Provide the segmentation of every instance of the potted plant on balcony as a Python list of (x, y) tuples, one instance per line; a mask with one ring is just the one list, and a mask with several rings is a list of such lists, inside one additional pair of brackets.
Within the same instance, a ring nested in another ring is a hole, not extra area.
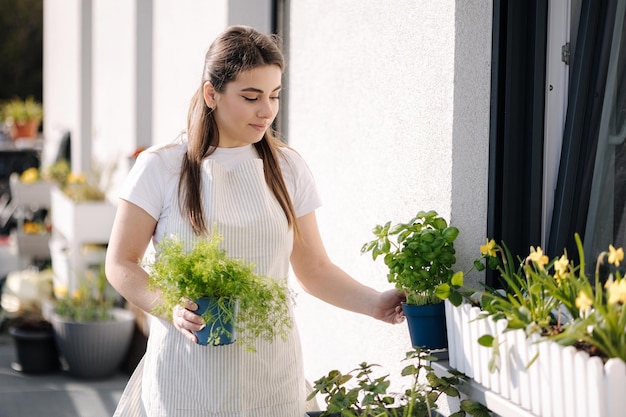
[(32, 167), (25, 170), (20, 174), (14, 173), (10, 174), (9, 182), (11, 193), (11, 203), (16, 209), (17, 226), (15, 232), (17, 247), (20, 257), (27, 257), (33, 260), (40, 259), (46, 260), (50, 258), (49, 246), (50, 230), (49, 214), (50, 202), (50, 182), (43, 179), (38, 168)]
[[(44, 177), (50, 180), (53, 185), (50, 192), (51, 210), (52, 238), (50, 244), (50, 250), (55, 277), (55, 286), (65, 286), (71, 292), (77, 289), (80, 285), (80, 281), (89, 264), (85, 254), (86, 246), (107, 245), (115, 215), (115, 205), (106, 198), (107, 181), (103, 181), (100, 174), (103, 170), (94, 170), (90, 175), (71, 172), (69, 163), (64, 160), (60, 160), (44, 169)], [(98, 259), (93, 264), (100, 263)]]
[(382, 225), (377, 225), (373, 230), (376, 239), (364, 244), (361, 249), (362, 253), (371, 252), (374, 260), (381, 256), (389, 270), (387, 277), (389, 282), (395, 284), (396, 288), (406, 294), (406, 301), (402, 307), (407, 320), (413, 346), (434, 349), (446, 347), (446, 332), (443, 300), (448, 299), (457, 306), (462, 300), (463, 273), (454, 273), (452, 268), (456, 261), (454, 243), (459, 233), (457, 227), (449, 226), (446, 220), (433, 211), (421, 211), (408, 222), (393, 225), (390, 221)]
[[(573, 415), (575, 407), (587, 415), (620, 416), (626, 403), (622, 392), (626, 379), (626, 281), (622, 276), (620, 265), (624, 258), (623, 250), (609, 245), (608, 250), (600, 253), (595, 266), (595, 274), (588, 275), (582, 243), (579, 236), (575, 235), (580, 263), (575, 265), (566, 252), (557, 258), (550, 259), (540, 247), (531, 247), (528, 257), (514, 260), (504, 243), (500, 245), (491, 239), (481, 246), (482, 260), (490, 267), (497, 270), (504, 285), (502, 290), (487, 288), (476, 297), (477, 304), (467, 303), (451, 309), (450, 336), (450, 365), (472, 377), (479, 383), (523, 409), (531, 410), (537, 416), (553, 415), (555, 406), (562, 415)], [(552, 387), (558, 387), (558, 393), (551, 391)]]
[(59, 354), (54, 338), (54, 333), (50, 322), (44, 318), (42, 311), (42, 302), (52, 299), (52, 282), (50, 270), (37, 271), (35, 268), (21, 271), (16, 271), (9, 274), (3, 288), (1, 301), (2, 313), (7, 316), (7, 325), (10, 335), (14, 341), (16, 361), (12, 363), (12, 369), (29, 374), (41, 374), (54, 372), (60, 370)]
[[(337, 370), (332, 370), (325, 376), (315, 381), (313, 389), (306, 400), (311, 400), (319, 394), (323, 395), (327, 407), (325, 411), (309, 412), (309, 417), (338, 417), (342, 416), (363, 417), (430, 417), (443, 416), (437, 410), (437, 401), (443, 397), (460, 398), (458, 387), (465, 376), (453, 370), (447, 375), (437, 375), (429, 364), (438, 358), (431, 356), (429, 351), (418, 348), (408, 352), (404, 360), (410, 362), (402, 371), (402, 376), (411, 378), (411, 383), (404, 393), (394, 394), (387, 392), (391, 382), (388, 375), (374, 376), (376, 365), (363, 362), (356, 368), (344, 374)], [(479, 417), (489, 417), (488, 409), (479, 403), (465, 398), (459, 402), (459, 410), (449, 416), (454, 417), (462, 417), (468, 415)]]
[(28, 97), (26, 100), (15, 98), (5, 103), (2, 109), (2, 113), (5, 123), (11, 128), (11, 137), (15, 140), (21, 138), (26, 138), (31, 139), (35, 137), (43, 116), (43, 106), (32, 97)]
[(258, 275), (254, 271), (255, 266), (242, 259), (231, 258), (220, 246), (222, 238), (214, 225), (212, 235), (207, 238), (199, 238), (191, 249), (187, 250), (182, 241), (173, 236), (162, 239), (157, 246), (157, 254), (153, 263), (146, 265), (149, 270), (149, 287), (161, 291), (162, 303), (155, 307), (155, 314), (170, 318), (174, 307), (184, 299), (194, 300), (201, 308), (195, 312), (202, 315), (207, 325), (202, 331), (196, 333), (199, 345), (218, 345), (238, 343), (250, 351), (255, 351), (254, 344), (257, 337), (270, 341), (277, 337), (285, 337), (292, 323), (289, 311), (290, 294), (286, 284), (286, 278), (280, 280)]
[(55, 292), (56, 298), (50, 320), (55, 331), (55, 338), (61, 354), (67, 363), (69, 373), (79, 378), (90, 379), (106, 378), (114, 374), (119, 368), (127, 353), (135, 327), (135, 317), (132, 312), (117, 306), (116, 302), (120, 297), (108, 284), (104, 271), (102, 266), (97, 270), (88, 270), (78, 289), (71, 294), (64, 294), (58, 287)]

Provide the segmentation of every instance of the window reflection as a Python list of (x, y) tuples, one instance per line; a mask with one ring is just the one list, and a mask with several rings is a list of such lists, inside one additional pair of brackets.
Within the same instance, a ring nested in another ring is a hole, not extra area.
[(626, 83), (626, 32), (624, 2), (620, 2), (616, 19), (606, 89), (594, 172), (585, 240), (585, 251), (590, 265), (595, 265), (595, 259), (600, 252), (607, 250), (609, 244), (619, 247), (626, 247)]

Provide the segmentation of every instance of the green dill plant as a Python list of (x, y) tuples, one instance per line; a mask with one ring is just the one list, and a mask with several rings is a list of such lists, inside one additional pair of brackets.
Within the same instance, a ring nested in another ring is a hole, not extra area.
[[(291, 299), (286, 278), (279, 280), (256, 274), (254, 265), (242, 259), (231, 258), (220, 246), (223, 238), (214, 226), (211, 236), (197, 239), (191, 248), (187, 249), (181, 239), (174, 236), (165, 237), (158, 243), (155, 260), (151, 264), (145, 265), (149, 271), (148, 285), (150, 289), (159, 291), (161, 295), (161, 303), (153, 307), (153, 313), (171, 320), (173, 308), (185, 299), (194, 300), (203, 297), (217, 298), (218, 310), (215, 316), (231, 318), (237, 335), (236, 342), (250, 351), (255, 351), (254, 344), (256, 339), (261, 338), (270, 342), (277, 337), (286, 338), (289, 330), (293, 325), (289, 310)], [(202, 316), (209, 327), (215, 320), (208, 309)], [(232, 300), (236, 300), (237, 310), (234, 316), (231, 308)], [(219, 329), (215, 329), (214, 334), (219, 334)]]

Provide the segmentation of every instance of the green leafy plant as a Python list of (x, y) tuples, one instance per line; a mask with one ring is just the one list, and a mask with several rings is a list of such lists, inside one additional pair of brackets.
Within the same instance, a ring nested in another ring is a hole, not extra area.
[(71, 172), (70, 163), (65, 159), (60, 159), (44, 168), (41, 168), (41, 175), (44, 179), (55, 182), (60, 187), (58, 188), (63, 188), (67, 182), (68, 177)]
[(481, 299), (481, 307), (487, 315), (492, 315), (494, 320), (507, 319), (507, 329), (524, 329), (527, 335), (537, 332), (541, 333), (546, 332), (556, 323), (556, 318), (553, 312), (559, 304), (558, 298), (546, 291), (546, 285), (548, 281), (554, 281), (554, 277), (548, 273), (552, 265), (540, 248), (532, 248), (530, 254), (526, 259), (515, 262), (508, 248), (503, 244), (495, 249), (500, 257), (500, 262), (492, 263), (502, 279), (507, 291), (501, 291), (490, 288), (486, 289)]
[(41, 121), (43, 116), (43, 106), (32, 97), (29, 97), (26, 100), (15, 98), (5, 103), (2, 109), (2, 115), (5, 121), (11, 124), (15, 123), (19, 125), (31, 120)]
[(456, 262), (454, 242), (460, 232), (457, 228), (450, 225), (434, 211), (421, 211), (407, 223), (376, 225), (372, 232), (377, 238), (364, 244), (361, 249), (362, 253), (371, 252), (374, 260), (382, 255), (389, 270), (387, 277), (389, 282), (395, 284), (396, 288), (405, 293), (407, 304), (417, 305), (436, 304), (448, 299), (455, 305), (459, 305), (462, 301), (463, 273), (454, 273), (452, 267)]
[[(220, 309), (216, 315), (228, 317), (230, 300), (236, 300), (238, 307), (237, 313), (234, 317), (234, 326), (238, 335), (236, 342), (254, 352), (254, 341), (259, 337), (271, 342), (278, 336), (285, 338), (292, 322), (289, 310), (290, 294), (285, 280), (279, 280), (255, 274), (255, 266), (242, 259), (231, 258), (220, 246), (222, 238), (214, 226), (211, 237), (198, 239), (190, 250), (186, 249), (182, 241), (174, 236), (167, 237), (158, 242), (156, 260), (149, 265), (149, 287), (161, 292), (162, 303), (154, 307), (154, 313), (171, 319), (173, 308), (184, 299), (192, 300), (207, 296), (219, 298)], [(205, 322), (211, 323), (214, 317), (208, 312), (203, 315)]]
[(81, 282), (78, 288), (71, 294), (67, 294), (67, 290), (55, 290), (56, 299), (54, 310), (57, 315), (67, 320), (82, 322), (101, 321), (107, 321), (113, 319), (111, 311), (115, 303), (115, 298), (107, 291), (108, 283), (104, 270), (104, 266), (101, 266), (96, 274), (93, 270), (87, 270), (85, 278)]
[[(374, 376), (374, 368), (379, 366), (363, 362), (356, 368), (344, 374), (337, 370), (332, 370), (327, 375), (315, 381), (313, 390), (308, 397), (309, 401), (319, 394), (323, 394), (327, 408), (320, 416), (365, 417), (424, 417), (431, 416), (431, 411), (437, 409), (437, 400), (443, 395), (454, 397), (460, 397), (457, 387), (464, 375), (454, 370), (447, 376), (438, 376), (429, 363), (438, 360), (427, 351), (417, 348), (408, 352), (404, 360), (412, 362), (402, 370), (402, 376), (411, 378), (410, 387), (400, 394), (387, 393), (390, 384), (389, 375)], [(489, 417), (488, 410), (482, 404), (469, 400), (460, 400), (460, 410), (452, 414), (451, 417), (461, 417), (468, 414), (479, 417)]]
[(97, 167), (91, 170), (90, 174), (72, 172), (68, 160), (60, 159), (42, 170), (42, 178), (55, 182), (64, 193), (75, 202), (92, 201), (103, 201), (106, 197), (106, 189), (108, 184), (103, 185), (102, 172), (105, 171), (110, 175), (115, 171), (115, 165), (106, 170)]

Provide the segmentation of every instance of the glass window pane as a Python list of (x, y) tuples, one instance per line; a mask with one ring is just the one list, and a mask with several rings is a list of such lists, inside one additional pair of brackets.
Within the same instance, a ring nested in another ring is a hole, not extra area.
[(609, 244), (622, 248), (626, 242), (626, 79), (626, 42), (624, 2), (620, 2), (616, 19), (603, 109), (592, 187), (585, 239), (585, 253), (588, 262), (593, 265), (599, 253), (606, 250)]

